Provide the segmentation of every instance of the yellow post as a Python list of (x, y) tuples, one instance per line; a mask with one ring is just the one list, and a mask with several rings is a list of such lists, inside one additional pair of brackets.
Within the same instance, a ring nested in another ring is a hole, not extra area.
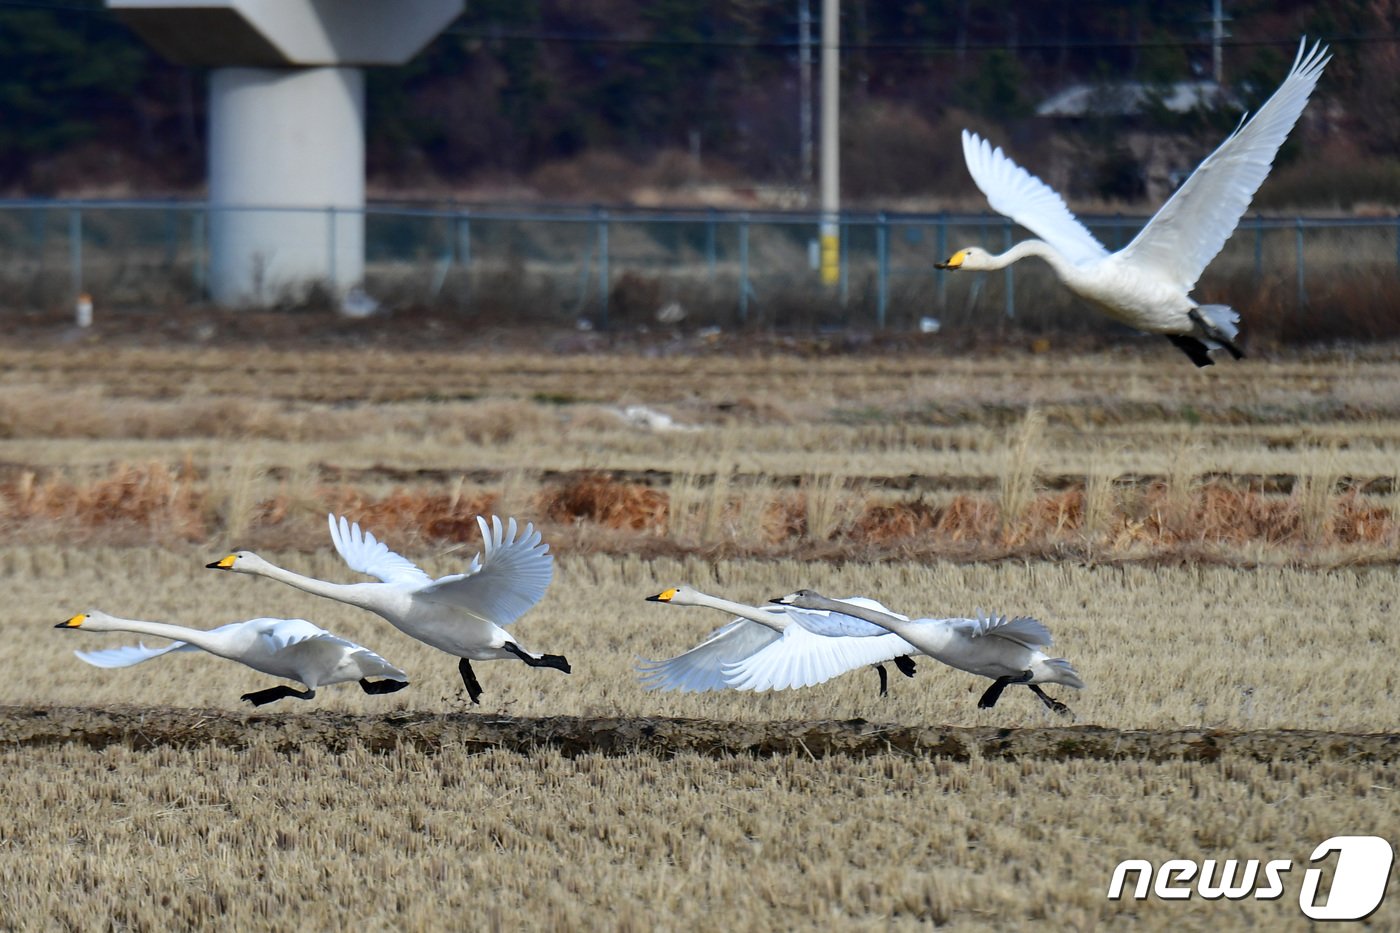
[(820, 237), (820, 272), (821, 280), (824, 285), (833, 286), (839, 283), (839, 266), (840, 254), (839, 233), (824, 229)]

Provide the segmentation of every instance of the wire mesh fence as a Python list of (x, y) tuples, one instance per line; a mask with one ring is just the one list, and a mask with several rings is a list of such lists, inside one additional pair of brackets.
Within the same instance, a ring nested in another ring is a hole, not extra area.
[[(377, 203), (364, 211), (364, 290), (386, 307), (430, 306), (484, 319), (613, 328), (651, 324), (764, 328), (821, 327), (931, 330), (999, 320), (1030, 331), (1080, 327), (1082, 308), (1038, 261), (987, 274), (937, 272), (933, 264), (968, 244), (999, 251), (1030, 234), (996, 214), (847, 213), (841, 216), (840, 276), (835, 287), (822, 286), (817, 271), (818, 214), (700, 210), (428, 208)], [(105, 309), (162, 309), (175, 313), (207, 302), (211, 206), (198, 201), (0, 201), (0, 278), (10, 310), (65, 308), (86, 291)], [(1400, 321), (1394, 296), (1400, 283), (1400, 219), (1396, 217), (1246, 217), (1202, 278), (1196, 293), (1202, 300), (1234, 302), (1250, 325), (1263, 320), (1280, 336), (1382, 336), (1394, 332)], [(1147, 218), (1115, 215), (1085, 217), (1085, 223), (1110, 250), (1129, 243)], [(267, 296), (268, 303), (292, 306), (308, 301), (311, 290)], [(333, 237), (342, 212), (318, 210), (329, 222), (311, 227)]]

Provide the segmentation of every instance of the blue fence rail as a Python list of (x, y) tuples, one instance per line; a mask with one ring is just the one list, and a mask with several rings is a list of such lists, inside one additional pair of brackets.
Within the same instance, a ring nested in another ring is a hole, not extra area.
[[(523, 290), (547, 317), (585, 319), (604, 327), (620, 317), (641, 320), (671, 306), (744, 324), (770, 323), (775, 305), (807, 301), (840, 310), (847, 320), (882, 328), (998, 311), (1010, 318), (1064, 300), (1042, 263), (1024, 263), (991, 275), (937, 272), (932, 265), (963, 245), (979, 245), (998, 251), (1029, 234), (994, 214), (849, 212), (841, 215), (840, 277), (834, 289), (821, 287), (815, 265), (819, 214), (790, 212), (597, 208), (517, 208), (375, 204), (364, 209), (367, 292), (386, 302), (448, 302), (467, 311), (503, 289)], [(206, 300), (210, 204), (190, 201), (0, 200), (0, 277), (12, 306), (63, 307), (85, 290), (107, 307), (189, 305)], [(1270, 283), (1274, 303), (1308, 309), (1310, 282), (1364, 275), (1400, 276), (1400, 217), (1269, 217), (1247, 216), (1205, 275), (1202, 287), (1218, 282)], [(1082, 219), (1110, 250), (1128, 243), (1147, 218), (1103, 214)], [(334, 237), (341, 211), (325, 209), (327, 237)]]

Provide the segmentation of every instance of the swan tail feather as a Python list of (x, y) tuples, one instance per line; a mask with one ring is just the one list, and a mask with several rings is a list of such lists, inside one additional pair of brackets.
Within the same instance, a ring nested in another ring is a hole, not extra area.
[(1051, 682), (1078, 689), (1083, 689), (1085, 685), (1070, 661), (1063, 658), (1052, 658), (1042, 662), (1043, 666), (1051, 669), (1051, 676), (1045, 678), (1044, 682)]

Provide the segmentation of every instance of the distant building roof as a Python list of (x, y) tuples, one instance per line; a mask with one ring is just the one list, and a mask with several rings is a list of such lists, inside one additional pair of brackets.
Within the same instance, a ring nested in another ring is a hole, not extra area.
[(1211, 108), (1220, 102), (1236, 107), (1238, 102), (1229, 91), (1223, 92), (1213, 80), (1192, 80), (1153, 85), (1136, 82), (1082, 83), (1069, 86), (1048, 98), (1037, 107), (1036, 114), (1043, 117), (1126, 116), (1140, 114), (1150, 98), (1158, 97), (1170, 112), (1184, 113), (1200, 107)]

